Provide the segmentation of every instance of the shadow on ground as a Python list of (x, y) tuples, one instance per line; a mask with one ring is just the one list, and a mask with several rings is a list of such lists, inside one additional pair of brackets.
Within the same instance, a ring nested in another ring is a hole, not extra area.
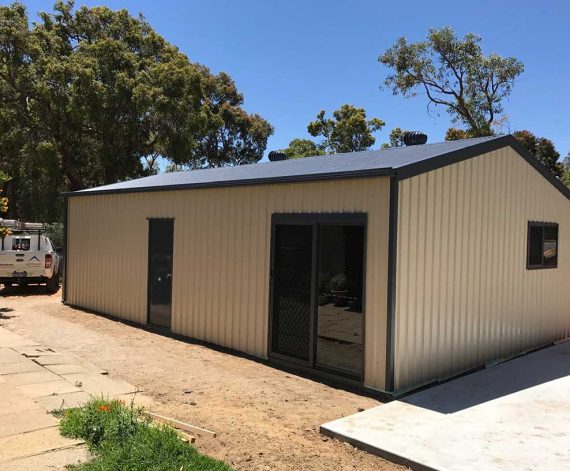
[(22, 297), (42, 295), (52, 295), (47, 290), (46, 285), (29, 285), (27, 286), (19, 286), (5, 287), (2, 289), (0, 289), (0, 297)]
[(553, 348), (547, 348), (535, 353), (526, 355), (476, 373), (465, 376), (441, 385), (441, 387), (431, 388), (401, 399), (402, 402), (445, 414), (450, 414), (496, 399), (558, 379), (570, 376), (570, 341)]

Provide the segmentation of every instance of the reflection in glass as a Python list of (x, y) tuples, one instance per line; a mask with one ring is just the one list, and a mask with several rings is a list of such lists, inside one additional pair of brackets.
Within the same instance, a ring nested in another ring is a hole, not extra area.
[(355, 225), (322, 225), (319, 230), (317, 335), (316, 361), (318, 365), (346, 372), (356, 376), (362, 376), (363, 340), (363, 324), (362, 301), (363, 297), (364, 227)]

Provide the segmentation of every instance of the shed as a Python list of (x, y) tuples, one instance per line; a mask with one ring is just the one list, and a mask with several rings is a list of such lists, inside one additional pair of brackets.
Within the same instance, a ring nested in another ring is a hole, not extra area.
[(554, 342), (570, 335), (570, 191), (510, 135), (360, 152), (157, 175), (66, 194), (64, 303), (224, 347), (319, 376), (326, 376), (394, 395)]

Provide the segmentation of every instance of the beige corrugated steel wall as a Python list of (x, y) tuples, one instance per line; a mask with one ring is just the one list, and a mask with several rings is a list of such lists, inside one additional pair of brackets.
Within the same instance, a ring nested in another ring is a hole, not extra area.
[[(570, 335), (570, 201), (513, 150), (508, 147), (399, 182), (399, 195), (395, 362), (395, 390), (405, 390), (435, 379), (442, 379), (493, 360), (507, 357)], [(559, 256), (557, 269), (526, 270), (527, 222), (533, 220), (559, 223)]]
[(378, 177), (329, 181), (106, 195), (69, 197), (68, 232), (67, 303), (143, 324), (146, 323), (148, 227), (147, 217), (175, 217), (172, 330), (176, 333), (228, 347), (261, 357), (267, 356), (270, 243), (271, 214), (283, 212), (364, 212), (368, 213), (366, 296), (365, 385), (383, 390), (385, 377), (387, 264), (390, 178)]

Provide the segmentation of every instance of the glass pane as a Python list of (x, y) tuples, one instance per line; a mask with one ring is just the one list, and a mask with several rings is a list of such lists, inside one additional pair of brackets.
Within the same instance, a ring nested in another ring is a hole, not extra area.
[(12, 246), (12, 250), (17, 251), (29, 251), (30, 249), (31, 244), (31, 240), (28, 238), (13, 238)]
[(544, 258), (544, 266), (557, 266), (557, 252), (558, 232), (558, 228), (555, 226), (545, 226), (544, 229), (543, 254)]
[(272, 352), (306, 361), (310, 360), (311, 305), (312, 248), (313, 230), (311, 225), (279, 225), (275, 227), (274, 252), (273, 297), (272, 342)]
[(542, 242), (542, 226), (529, 226), (529, 242), (528, 265), (531, 266), (541, 266), (542, 264), (543, 251)]
[(364, 248), (364, 227), (347, 225), (324, 225), (319, 228), (318, 298), (317, 327), (317, 350), (316, 363), (323, 366), (341, 370), (357, 376), (362, 376), (363, 342), (363, 278)]

